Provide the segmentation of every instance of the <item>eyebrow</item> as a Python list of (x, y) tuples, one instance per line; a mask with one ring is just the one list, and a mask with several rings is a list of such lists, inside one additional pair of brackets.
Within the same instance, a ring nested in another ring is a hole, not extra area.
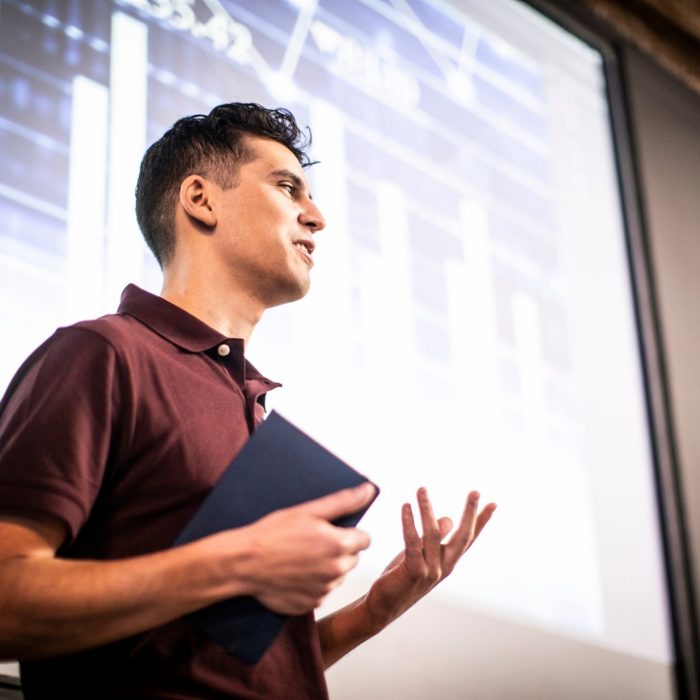
[(302, 178), (290, 170), (286, 169), (281, 169), (270, 172), (270, 178), (284, 177), (291, 180), (297, 188), (307, 192), (309, 199), (313, 199), (311, 193), (307, 191), (306, 184)]

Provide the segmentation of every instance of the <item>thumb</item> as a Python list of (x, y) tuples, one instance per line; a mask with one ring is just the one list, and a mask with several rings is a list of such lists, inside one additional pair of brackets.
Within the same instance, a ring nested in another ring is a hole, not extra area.
[(359, 486), (341, 490), (303, 504), (299, 507), (314, 515), (331, 521), (341, 516), (357, 512), (370, 503), (376, 492), (375, 487), (369, 482), (365, 482)]

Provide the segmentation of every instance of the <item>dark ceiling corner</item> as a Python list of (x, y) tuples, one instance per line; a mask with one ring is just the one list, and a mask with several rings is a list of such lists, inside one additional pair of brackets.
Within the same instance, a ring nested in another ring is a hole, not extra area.
[(621, 39), (633, 45), (679, 78), (695, 91), (700, 93), (700, 0), (581, 0), (581, 5), (586, 7)]

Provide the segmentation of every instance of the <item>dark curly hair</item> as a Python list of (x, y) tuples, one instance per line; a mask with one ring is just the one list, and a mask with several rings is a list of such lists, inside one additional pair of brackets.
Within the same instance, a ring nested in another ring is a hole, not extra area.
[(175, 246), (174, 218), (180, 185), (187, 176), (196, 174), (210, 179), (224, 189), (234, 187), (239, 166), (255, 159), (256, 155), (246, 142), (245, 134), (266, 137), (280, 142), (293, 153), (303, 168), (313, 164), (306, 152), (311, 142), (310, 130), (307, 137), (298, 126), (293, 115), (287, 109), (268, 109), (256, 103), (228, 103), (216, 107), (207, 115), (194, 115), (180, 119), (157, 141), (148, 148), (142, 160), (136, 188), (136, 217), (146, 242), (162, 268), (172, 259)]

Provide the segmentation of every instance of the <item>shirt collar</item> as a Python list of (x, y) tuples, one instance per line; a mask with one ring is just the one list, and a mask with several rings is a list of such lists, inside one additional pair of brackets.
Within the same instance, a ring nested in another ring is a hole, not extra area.
[[(203, 352), (212, 351), (224, 342), (233, 347), (239, 345), (241, 354), (243, 354), (243, 340), (239, 338), (229, 338), (223, 335), (183, 309), (159, 296), (150, 293), (130, 283), (123, 291), (117, 313), (132, 316), (168, 341), (189, 352)], [(245, 360), (245, 375), (247, 379), (262, 379), (268, 381), (251, 363)], [(269, 382), (270, 386), (282, 386), (274, 382)]]

